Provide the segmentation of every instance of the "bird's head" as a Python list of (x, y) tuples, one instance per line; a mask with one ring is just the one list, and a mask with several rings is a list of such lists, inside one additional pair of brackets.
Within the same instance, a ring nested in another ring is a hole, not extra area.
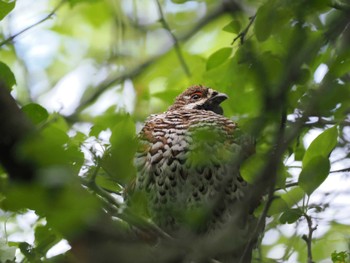
[(223, 110), (219, 104), (228, 98), (226, 94), (218, 92), (210, 88), (205, 87), (200, 85), (196, 86), (192, 86), (187, 89), (181, 94), (177, 97), (173, 105), (168, 110), (176, 110), (180, 109), (191, 110), (191, 109), (206, 110), (214, 112), (218, 114), (223, 114)]

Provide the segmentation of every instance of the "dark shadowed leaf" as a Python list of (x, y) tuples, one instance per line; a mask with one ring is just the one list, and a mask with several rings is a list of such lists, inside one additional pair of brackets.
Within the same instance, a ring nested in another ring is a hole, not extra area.
[(17, 84), (16, 83), (16, 80), (14, 75), (10, 69), (7, 65), (1, 62), (0, 63), (0, 81), (4, 81), (7, 87), (11, 89), (13, 85)]
[(48, 250), (58, 242), (59, 242), (61, 238), (57, 235), (53, 229), (46, 225), (40, 225), (35, 228), (35, 243), (36, 245), (35, 249), (39, 254), (44, 255), (46, 254)]
[(289, 223), (287, 224), (291, 224), (298, 220), (302, 215), (303, 214), (301, 210), (302, 209), (296, 208), (292, 209), (289, 209), (283, 213), (279, 219), (282, 224)]
[(22, 106), (22, 110), (27, 116), (34, 124), (38, 124), (45, 121), (48, 117), (49, 115), (46, 109), (39, 105), (40, 104), (31, 103), (29, 104), (28, 104), (23, 107)]

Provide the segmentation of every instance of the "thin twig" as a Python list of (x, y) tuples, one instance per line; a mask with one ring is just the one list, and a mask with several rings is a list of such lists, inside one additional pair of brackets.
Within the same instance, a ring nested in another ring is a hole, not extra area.
[(236, 36), (233, 40), (231, 44), (232, 46), (239, 38), (240, 40), (240, 44), (243, 45), (244, 43), (245, 38), (256, 17), (256, 14), (252, 16), (248, 19), (250, 20), (248, 24), (245, 29)]
[(332, 173), (339, 173), (346, 172), (350, 172), (350, 166), (349, 168), (345, 168), (337, 170), (331, 171), (329, 172)]
[(25, 28), (17, 33), (13, 35), (1, 42), (0, 43), (0, 47), (1, 47), (11, 42), (17, 37), (27, 31), (33, 28), (54, 16), (57, 11), (66, 1), (67, 0), (62, 0), (49, 14), (40, 20), (33, 24)]
[(183, 56), (179, 42), (176, 36), (173, 34), (171, 29), (164, 16), (159, 0), (155, 0), (157, 5), (160, 18), (160, 21), (164, 28), (165, 29), (168, 31), (174, 43), (174, 48), (182, 67), (183, 67), (185, 74), (189, 77), (191, 77), (191, 74), (189, 69)]
[(104, 207), (110, 214), (112, 216), (119, 218), (135, 228), (142, 232), (147, 233), (150, 238), (162, 238), (166, 240), (170, 240), (173, 238), (163, 231), (156, 225), (132, 213), (129, 209), (119, 202), (112, 196), (106, 191), (98, 186), (95, 181), (90, 179), (88, 180), (82, 178), (82, 183), (91, 191), (104, 202)]
[(312, 258), (312, 240), (313, 232), (317, 229), (317, 225), (315, 226), (313, 226), (313, 223), (311, 217), (305, 213), (304, 216), (307, 221), (308, 227), (309, 230), (308, 235), (303, 235), (302, 238), (306, 243), (307, 244), (308, 262), (309, 263), (314, 263), (313, 259)]
[(278, 191), (283, 189), (290, 188), (296, 186), (298, 186), (298, 182), (292, 182), (294, 183), (289, 183), (284, 186), (286, 187), (280, 188), (282, 187), (275, 188), (274, 191)]

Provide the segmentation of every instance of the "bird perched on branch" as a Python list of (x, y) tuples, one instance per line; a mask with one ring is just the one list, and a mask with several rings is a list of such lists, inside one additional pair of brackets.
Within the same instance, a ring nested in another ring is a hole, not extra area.
[[(174, 103), (164, 113), (150, 116), (146, 121), (139, 135), (140, 144), (135, 159), (135, 165), (137, 169), (136, 191), (143, 192), (148, 204), (149, 213), (156, 224), (166, 232), (176, 237), (188, 237), (190, 233), (202, 236), (207, 236), (228, 227), (232, 230), (232, 224), (240, 225), (239, 229), (244, 229), (251, 212), (247, 207), (241, 207), (239, 202), (243, 198), (247, 184), (240, 175), (239, 170), (240, 163), (255, 151), (255, 143), (251, 137), (242, 135), (236, 123), (223, 116), (223, 110), (220, 105), (223, 101), (227, 99), (227, 95), (206, 87), (199, 85), (190, 87), (177, 97)], [(243, 250), (240, 244), (236, 249)], [(239, 213), (237, 209), (243, 210)], [(236, 235), (235, 239), (239, 239)]]

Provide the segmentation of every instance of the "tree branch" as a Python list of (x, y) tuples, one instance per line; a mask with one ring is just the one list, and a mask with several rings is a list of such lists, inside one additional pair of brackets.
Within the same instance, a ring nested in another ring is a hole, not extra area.
[(307, 221), (308, 227), (309, 230), (308, 235), (303, 235), (302, 238), (306, 243), (307, 244), (308, 262), (309, 263), (314, 263), (313, 259), (312, 258), (312, 240), (313, 232), (317, 229), (317, 225), (313, 227), (313, 225), (311, 217), (305, 213), (304, 216), (305, 217)]
[(174, 48), (179, 60), (182, 67), (185, 73), (188, 77), (191, 77), (191, 74), (189, 69), (187, 65), (183, 56), (179, 42), (176, 36), (174, 35), (164, 16), (161, 5), (160, 6), (159, 0), (156, 0), (156, 3), (158, 8), (158, 12), (160, 17), (160, 21), (164, 28), (164, 29), (168, 31), (173, 41)]
[(158, 238), (162, 238), (166, 240), (170, 240), (172, 238), (168, 234), (163, 231), (157, 226), (134, 214), (126, 207), (121, 203), (120, 203), (114, 198), (109, 193), (98, 186), (95, 181), (95, 177), (99, 168), (94, 171), (92, 178), (88, 180), (82, 178), (82, 184), (86, 186), (90, 190), (98, 197), (104, 202), (105, 209), (109, 212), (111, 216), (114, 216), (123, 220), (132, 226), (136, 228), (141, 232), (147, 235), (148, 238), (156, 240)]
[(332, 173), (339, 173), (346, 172), (350, 172), (350, 166), (349, 168), (345, 168), (337, 170), (331, 171), (329, 172)]
[(256, 14), (254, 15), (249, 18), (249, 22), (245, 29), (238, 34), (233, 40), (231, 44), (232, 46), (239, 38), (240, 40), (240, 44), (243, 45), (245, 40), (245, 38), (256, 17)]
[(47, 20), (54, 16), (57, 11), (66, 1), (67, 0), (62, 0), (49, 14), (37, 22), (25, 28), (17, 33), (13, 35), (1, 42), (0, 43), (0, 47), (1, 47), (13, 41), (15, 38), (29, 30), (33, 28)]

